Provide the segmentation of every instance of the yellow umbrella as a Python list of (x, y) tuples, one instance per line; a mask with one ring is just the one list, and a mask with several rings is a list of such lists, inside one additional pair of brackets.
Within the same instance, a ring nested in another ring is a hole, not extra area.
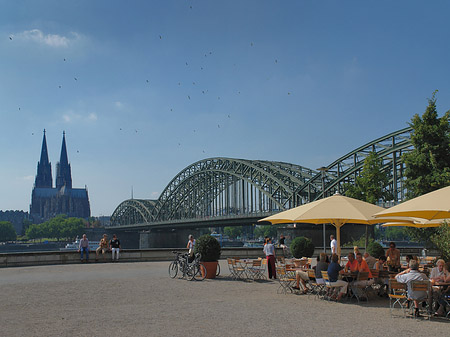
[(336, 227), (336, 234), (338, 253), (340, 256), (340, 229), (345, 223), (366, 224), (371, 224), (388, 221), (384, 220), (373, 219), (372, 215), (383, 210), (383, 208), (363, 201), (344, 196), (338, 194), (322, 199), (264, 218), (258, 221), (268, 221), (273, 224), (288, 223), (306, 223), (323, 224), (330, 223)]
[(417, 219), (411, 218), (411, 222), (388, 222), (381, 225), (383, 227), (403, 226), (405, 227), (424, 228), (428, 228), (439, 227), (444, 222), (448, 222), (450, 219), (442, 219), (429, 221), (422, 219)]
[(421, 218), (429, 220), (450, 218), (450, 186), (448, 186), (404, 202), (400, 204), (379, 212), (374, 215), (377, 218), (397, 216), (404, 217), (410, 217)]

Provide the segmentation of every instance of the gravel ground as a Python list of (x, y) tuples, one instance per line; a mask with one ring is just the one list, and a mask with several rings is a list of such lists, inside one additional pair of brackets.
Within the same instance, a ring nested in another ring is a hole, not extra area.
[(443, 320), (391, 318), (387, 299), (377, 299), (363, 304), (325, 302), (306, 295), (277, 294), (278, 283), (274, 281), (252, 282), (234, 281), (229, 278), (226, 262), (221, 260), (222, 274), (217, 280), (191, 281), (168, 278), (168, 262), (128, 263), (109, 263), (45, 266), (0, 269), (0, 336), (184, 336), (188, 335), (203, 336), (327, 336), (447, 336), (450, 326)]

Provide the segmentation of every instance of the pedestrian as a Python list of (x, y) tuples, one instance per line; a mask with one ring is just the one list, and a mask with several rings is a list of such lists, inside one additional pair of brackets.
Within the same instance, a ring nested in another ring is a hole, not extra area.
[(98, 257), (100, 252), (102, 253), (103, 259), (104, 261), (106, 258), (105, 256), (108, 249), (108, 243), (107, 234), (103, 234), (103, 236), (99, 243), (99, 245), (97, 249), (96, 250), (96, 259), (94, 260), (98, 261)]
[(80, 259), (81, 262), (83, 262), (83, 256), (85, 253), (85, 262), (87, 263), (89, 259), (89, 241), (87, 238), (86, 234), (83, 234), (82, 238), (79, 243), (79, 247), (78, 252), (81, 252)]
[(119, 259), (119, 255), (120, 249), (121, 247), (120, 242), (116, 235), (117, 234), (113, 234), (113, 237), (111, 241), (110, 242), (110, 249), (112, 252), (112, 261), (118, 261)]
[(187, 246), (188, 252), (188, 262), (192, 262), (192, 261), (194, 258), (194, 254), (195, 240), (193, 235), (189, 235), (188, 240)]
[(268, 269), (268, 274), (270, 280), (273, 276), (273, 278), (276, 279), (275, 257), (275, 248), (270, 238), (268, 238), (263, 250), (266, 256)]

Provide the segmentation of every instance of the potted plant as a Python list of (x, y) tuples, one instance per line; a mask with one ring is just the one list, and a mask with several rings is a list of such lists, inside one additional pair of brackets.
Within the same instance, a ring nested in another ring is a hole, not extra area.
[[(315, 247), (311, 240), (309, 238), (303, 237), (296, 237), (291, 243), (290, 248), (292, 255), (297, 259), (304, 257), (310, 258), (313, 255)], [(300, 266), (300, 260), (294, 260), (294, 264), (297, 266)]]
[(206, 277), (210, 279), (216, 277), (217, 265), (221, 254), (221, 250), (220, 243), (214, 237), (209, 234), (206, 234), (199, 237), (196, 241), (194, 250), (195, 254), (200, 253), (201, 255), (201, 262), (205, 267), (207, 272)]

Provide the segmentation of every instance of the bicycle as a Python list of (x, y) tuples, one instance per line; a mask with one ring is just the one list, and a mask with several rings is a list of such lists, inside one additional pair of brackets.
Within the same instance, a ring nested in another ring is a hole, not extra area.
[(196, 280), (200, 281), (205, 279), (206, 277), (207, 272), (205, 267), (200, 261), (201, 257), (201, 253), (196, 253), (192, 262), (187, 264), (186, 267), (186, 273), (189, 279), (189, 276), (191, 280)]
[(173, 253), (176, 255), (175, 260), (170, 263), (169, 268), (169, 277), (174, 278), (178, 275), (178, 271), (182, 272), (182, 278), (186, 278), (192, 280), (203, 280), (206, 276), (206, 269), (200, 261), (201, 256), (198, 252), (194, 257), (193, 261), (189, 262), (189, 254), (183, 254), (174, 250)]
[(176, 255), (175, 260), (170, 263), (169, 268), (169, 275), (171, 278), (175, 278), (178, 274), (178, 270), (182, 271), (184, 278), (185, 273), (187, 257), (185, 256), (188, 254), (183, 254), (179, 252), (175, 251), (171, 252)]

